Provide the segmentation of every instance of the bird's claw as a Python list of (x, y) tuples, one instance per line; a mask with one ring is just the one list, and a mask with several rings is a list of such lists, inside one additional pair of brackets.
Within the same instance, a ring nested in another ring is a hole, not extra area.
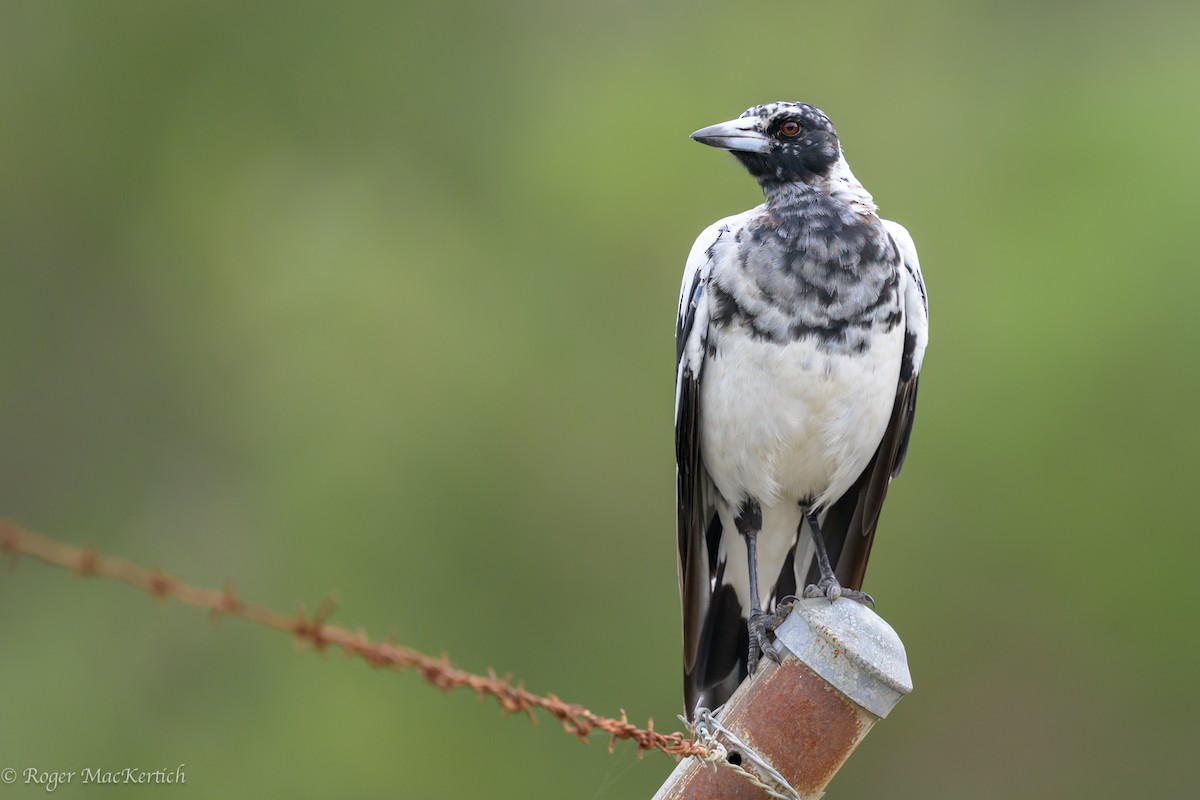
[(861, 591), (843, 588), (834, 578), (823, 578), (816, 584), (811, 584), (806, 587), (803, 593), (804, 598), (827, 598), (831, 603), (841, 598), (852, 600), (864, 604), (871, 608), (875, 608), (875, 601), (870, 595)]
[(750, 641), (748, 663), (748, 674), (753, 675), (763, 655), (780, 664), (781, 657), (773, 643), (773, 633), (779, 622), (775, 613), (760, 612), (752, 615), (748, 621), (749, 637)]
[(777, 601), (773, 615), (774, 619), (773, 624), (768, 626), (768, 629), (773, 632), (787, 617), (790, 613), (794, 605), (800, 601), (800, 598), (794, 595), (787, 595)]

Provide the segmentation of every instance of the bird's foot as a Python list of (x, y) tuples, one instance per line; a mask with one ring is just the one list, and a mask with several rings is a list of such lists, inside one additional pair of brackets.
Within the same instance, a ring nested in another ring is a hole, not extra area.
[[(793, 606), (801, 599), (794, 595), (787, 595), (776, 602), (774, 612), (764, 612), (760, 615), (760, 619), (764, 633), (771, 639), (775, 639), (775, 633), (778, 627), (782, 625), (789, 615)], [(780, 657), (777, 648), (772, 647), (773, 660), (780, 663)]]
[(752, 614), (748, 621), (749, 636), (748, 675), (754, 675), (763, 654), (773, 661), (780, 663), (780, 656), (774, 645), (774, 631), (779, 623), (776, 613), (758, 612)]
[(766, 625), (766, 630), (773, 635), (775, 631), (786, 619), (790, 613), (793, 606), (801, 599), (794, 595), (789, 595), (777, 600), (775, 609)]
[(874, 608), (876, 604), (870, 595), (861, 591), (843, 588), (833, 577), (821, 578), (818, 583), (808, 585), (803, 592), (804, 598), (827, 598), (831, 603), (840, 598), (850, 599), (868, 606)]

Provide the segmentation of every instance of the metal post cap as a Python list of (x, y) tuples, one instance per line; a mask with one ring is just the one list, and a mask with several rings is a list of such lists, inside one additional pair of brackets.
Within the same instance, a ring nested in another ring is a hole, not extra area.
[(884, 718), (901, 698), (913, 690), (904, 646), (894, 630), (867, 606), (847, 598), (831, 602), (823, 598), (797, 600), (786, 619), (775, 631), (777, 642), (848, 698), (878, 717)]

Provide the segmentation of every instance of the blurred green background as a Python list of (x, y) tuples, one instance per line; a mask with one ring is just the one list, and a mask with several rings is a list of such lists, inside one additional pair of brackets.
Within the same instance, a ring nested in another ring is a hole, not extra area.
[[(517, 3), (394, 4), (5, 2), (0, 19), (0, 514), (63, 540), (118, 554), (286, 611), (340, 593), (336, 622), (523, 678), (531, 688), (673, 729), (682, 706), (673, 522), (672, 335), (680, 272), (693, 237), (713, 220), (758, 203), (757, 187), (730, 158), (687, 141), (687, 133), (769, 99), (808, 99), (833, 117), (857, 175), (917, 240), (931, 297), (933, 324), (911, 457), (888, 502), (866, 587), (906, 642), (917, 689), (870, 737), (832, 786), (829, 798), (1193, 797), (1199, 792), (1194, 577), (1198, 370), (1196, 218), (1200, 5), (1112, 3)], [(187, 785), (140, 790), (174, 796), (648, 798), (673, 766), (667, 757), (578, 745), (546, 718), (537, 726), (337, 655), (296, 655), (286, 638), (234, 620), (210, 625), (203, 613), (27, 561), (0, 572), (0, 768), (186, 767)], [(33, 798), (44, 790), (16, 784), (0, 795)], [(103, 790), (74, 784), (57, 792), (77, 797)]]

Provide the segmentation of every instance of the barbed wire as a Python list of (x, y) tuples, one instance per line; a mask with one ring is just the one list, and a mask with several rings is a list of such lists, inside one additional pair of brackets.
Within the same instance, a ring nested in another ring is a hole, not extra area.
[(486, 675), (472, 674), (453, 665), (444, 653), (437, 659), (392, 641), (373, 641), (361, 630), (354, 632), (325, 622), (336, 606), (332, 600), (325, 600), (310, 617), (302, 613), (288, 615), (240, 600), (229, 583), (221, 591), (193, 586), (164, 571), (144, 568), (122, 558), (99, 554), (94, 549), (72, 546), (26, 530), (11, 522), (0, 520), (0, 549), (16, 561), (19, 556), (28, 556), (86, 577), (102, 577), (125, 582), (160, 600), (173, 599), (185, 605), (208, 609), (212, 617), (232, 616), (283, 632), (322, 651), (332, 645), (377, 667), (400, 671), (415, 670), (429, 683), (445, 692), (466, 688), (482, 698), (493, 697), (505, 713), (522, 713), (536, 724), (535, 708), (542, 710), (558, 721), (566, 732), (586, 743), (597, 730), (610, 735), (608, 748), (611, 753), (618, 740), (634, 741), (640, 758), (645, 751), (656, 750), (678, 758), (693, 756), (713, 762), (714, 752), (681, 732), (665, 733), (655, 731), (652, 718), (643, 729), (629, 721), (623, 708), (618, 719), (600, 716), (581, 705), (565, 702), (552, 693), (539, 695), (489, 669)]

